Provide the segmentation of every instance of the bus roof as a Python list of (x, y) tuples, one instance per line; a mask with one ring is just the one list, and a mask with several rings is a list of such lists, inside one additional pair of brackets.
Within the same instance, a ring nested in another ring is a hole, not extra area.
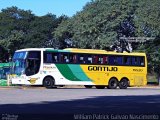
[(110, 54), (114, 55), (112, 54), (119, 55), (136, 55), (139, 56), (137, 55), (144, 56), (147, 54), (140, 52), (134, 52), (130, 53), (126, 52), (120, 53), (113, 51), (100, 50), (96, 49), (87, 49), (73, 48), (58, 49), (50, 48), (27, 48), (25, 49), (21, 49), (16, 51), (16, 52), (27, 51), (46, 51), (61, 52), (66, 52), (79, 53), (83, 53), (98, 54)]
[(103, 54), (110, 54), (123, 55), (121, 54), (126, 55), (143, 55), (144, 57), (145, 53), (138, 52), (134, 52), (130, 53), (126, 52), (120, 53), (113, 51), (100, 50), (96, 49), (85, 49), (71, 48), (67, 48), (63, 50), (67, 50), (71, 52), (80, 53), (90, 53)]
[[(22, 49), (16, 50), (16, 52), (29, 51), (33, 51), (31, 50), (35, 51), (33, 50), (37, 51), (44, 50), (47, 48), (24, 48), (26, 49)], [(52, 47), (52, 49), (53, 49), (53, 48)]]

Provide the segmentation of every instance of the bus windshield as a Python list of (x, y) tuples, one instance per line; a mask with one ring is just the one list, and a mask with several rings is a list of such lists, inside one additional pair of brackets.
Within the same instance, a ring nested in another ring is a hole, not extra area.
[(12, 73), (15, 74), (19, 75), (24, 74), (26, 66), (26, 63), (24, 59), (14, 59), (13, 62), (13, 68)]
[(26, 66), (26, 59), (25, 61), (27, 54), (27, 52), (16, 52), (13, 57), (13, 62), (12, 73), (15, 74), (19, 75), (24, 74)]
[(15, 74), (19, 75), (24, 74), (26, 74), (28, 76), (33, 75), (37, 73), (38, 73), (40, 66), (40, 51), (29, 51), (27, 52), (16, 52), (13, 57), (13, 66), (12, 73)]

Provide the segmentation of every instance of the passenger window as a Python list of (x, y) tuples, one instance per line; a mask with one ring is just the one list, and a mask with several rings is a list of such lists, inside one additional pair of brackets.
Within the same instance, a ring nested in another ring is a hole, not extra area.
[(116, 56), (116, 64), (118, 65), (122, 65), (123, 63), (123, 61), (122, 56)]
[(109, 56), (109, 65), (115, 65), (116, 64), (116, 60), (115, 56)]
[(146, 65), (144, 63), (144, 57), (139, 57), (140, 61), (140, 65), (142, 66)]
[(59, 61), (58, 57), (59, 57), (58, 53), (53, 53), (52, 56), (53, 62), (56, 63)]
[(52, 63), (53, 62), (52, 59), (52, 54), (50, 53), (48, 53), (46, 57), (46, 63)]
[(140, 65), (139, 62), (138, 57), (132, 57), (132, 65), (135, 66)]
[(62, 53), (61, 58), (62, 61), (60, 62), (69, 63), (69, 55), (67, 54), (63, 54)]
[(69, 54), (69, 62), (72, 63), (76, 63), (77, 59), (76, 54)]
[(93, 61), (94, 63), (98, 63), (98, 59), (99, 59), (98, 55), (94, 55), (93, 57)]
[(126, 65), (131, 65), (131, 57), (127, 56), (124, 56), (123, 59), (123, 64)]
[(137, 57), (132, 57), (132, 65), (135, 66), (144, 66), (144, 57), (140, 57), (136, 56)]
[(103, 56), (103, 64), (108, 64), (108, 57), (107, 56)]
[(44, 52), (44, 57), (43, 55), (44, 59), (44, 63), (55, 63), (59, 62), (58, 56), (60, 55), (57, 53), (48, 52)]
[(85, 56), (83, 54), (79, 54), (78, 57), (78, 62), (81, 63), (85, 63)]
[(103, 64), (103, 57), (101, 56), (99, 56), (98, 61), (99, 64)]
[(88, 55), (87, 58), (87, 63), (93, 63), (93, 59), (91, 55)]

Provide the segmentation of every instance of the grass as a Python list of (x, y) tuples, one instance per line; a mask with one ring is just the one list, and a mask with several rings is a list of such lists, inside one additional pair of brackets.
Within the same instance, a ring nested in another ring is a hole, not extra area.
[(156, 74), (148, 74), (147, 77), (147, 82), (151, 84), (158, 84), (158, 79)]

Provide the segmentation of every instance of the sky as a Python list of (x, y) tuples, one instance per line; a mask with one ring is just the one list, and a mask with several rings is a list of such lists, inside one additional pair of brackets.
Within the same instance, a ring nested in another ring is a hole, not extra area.
[(70, 17), (73, 16), (77, 12), (82, 10), (83, 6), (85, 6), (86, 3), (92, 1), (90, 0), (0, 0), (0, 10), (3, 9), (8, 8), (6, 7), (16, 6), (20, 9), (29, 10), (31, 10), (33, 14), (37, 15), (38, 16), (42, 16), (48, 14), (46, 13), (51, 13), (57, 15), (57, 16), (66, 15)]

